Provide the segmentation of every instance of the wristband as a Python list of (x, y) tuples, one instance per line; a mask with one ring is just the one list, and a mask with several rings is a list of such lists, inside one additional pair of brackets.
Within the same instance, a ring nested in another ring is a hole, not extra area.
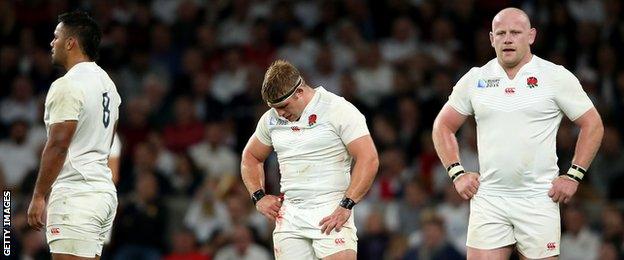
[(564, 175), (569, 177), (577, 181), (578, 182), (582, 181), (586, 173), (586, 169), (574, 164), (572, 164), (572, 165), (567, 172), (568, 173), (561, 174), (559, 175)]
[(341, 200), (339, 205), (344, 208), (350, 210), (357, 204), (351, 199), (346, 197)]
[(264, 191), (265, 190), (259, 189), (253, 193), (251, 198), (254, 204), (255, 206), (256, 204), (256, 203), (266, 195)]
[(452, 181), (454, 181), (460, 176), (466, 173), (463, 167), (459, 162), (457, 162), (452, 164), (451, 164), (447, 169), (448, 174)]

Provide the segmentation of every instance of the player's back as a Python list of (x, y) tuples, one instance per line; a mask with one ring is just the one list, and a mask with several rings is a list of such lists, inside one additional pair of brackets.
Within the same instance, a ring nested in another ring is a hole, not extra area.
[[(82, 62), (73, 67), (62, 77), (53, 83), (46, 101), (45, 123), (48, 129), (50, 124), (66, 120), (77, 120), (77, 127), (68, 150), (67, 156), (61, 172), (52, 188), (68, 187), (75, 189), (106, 190), (115, 190), (111, 177), (111, 172), (107, 165), (108, 158), (117, 120), (119, 116), (119, 107), (121, 100), (114, 84), (106, 72), (93, 62)], [(51, 117), (49, 108), (55, 100), (59, 103), (65, 102), (67, 106), (75, 106), (79, 109), (69, 109), (74, 113), (67, 113), (67, 118), (57, 118)]]

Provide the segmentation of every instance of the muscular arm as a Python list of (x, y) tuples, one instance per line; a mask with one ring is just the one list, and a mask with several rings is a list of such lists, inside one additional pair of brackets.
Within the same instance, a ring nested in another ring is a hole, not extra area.
[(604, 131), (604, 128), (600, 116), (594, 107), (586, 112), (580, 117), (573, 122), (580, 128), (580, 132), (578, 136), (574, 155), (572, 163), (587, 169), (590, 165), (596, 154), (600, 146)]
[(272, 151), (272, 147), (266, 145), (261, 142), (254, 136), (252, 136), (243, 150), (241, 164), (241, 173), (243, 181), (250, 195), (252, 193), (260, 189), (264, 189), (264, 181), (265, 181), (263, 165), (266, 159)]
[[(580, 117), (573, 122), (581, 129), (577, 141), (574, 156), (572, 160), (572, 163), (584, 168), (587, 169), (590, 165), (600, 146), (604, 130), (600, 116), (595, 108), (591, 108)], [(554, 202), (561, 202), (568, 203), (572, 197), (576, 192), (578, 186), (578, 182), (569, 178), (556, 178), (548, 194)]]
[(461, 114), (449, 105), (446, 103), (434, 121), (432, 133), (432, 137), (435, 149), (444, 167), (446, 167), (455, 162), (460, 162), (459, 153), (459, 148), (455, 134), (457, 131), (466, 120), (467, 116)]
[(379, 162), (377, 151), (370, 135), (366, 135), (358, 138), (348, 144), (347, 149), (349, 153), (355, 159), (355, 164), (352, 171), (351, 182), (346, 192), (345, 196), (352, 199), (356, 203), (360, 201), (369, 190), (373, 182), (378, 170)]
[(50, 190), (53, 183), (59, 174), (65, 161), (68, 149), (77, 126), (77, 121), (64, 121), (64, 122), (52, 124), (50, 127), (50, 131), (49, 136), (43, 151), (39, 170), (33, 195), (33, 197), (37, 197), (44, 198)]

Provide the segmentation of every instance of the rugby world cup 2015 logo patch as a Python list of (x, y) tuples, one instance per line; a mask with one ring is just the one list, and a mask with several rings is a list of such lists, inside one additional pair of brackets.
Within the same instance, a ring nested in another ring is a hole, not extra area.
[(500, 79), (501, 78), (496, 78), (492, 79), (479, 79), (477, 83), (477, 88), (492, 88), (499, 87)]
[(527, 87), (530, 88), (534, 88), (538, 86), (538, 81), (536, 77), (528, 77), (527, 80)]

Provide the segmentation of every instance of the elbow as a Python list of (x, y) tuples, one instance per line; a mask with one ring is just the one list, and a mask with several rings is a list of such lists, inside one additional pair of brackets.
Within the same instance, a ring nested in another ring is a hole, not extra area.
[[(596, 119), (589, 121), (592, 122), (588, 124), (587, 127), (590, 133), (593, 133), (593, 136), (597, 137), (596, 138), (601, 140), (604, 134), (604, 126), (602, 121), (599, 115), (595, 118)], [(582, 128), (581, 131), (583, 130)]]
[(377, 171), (378, 173), (379, 165), (380, 165), (379, 158), (376, 152), (369, 160), (369, 166), (373, 173), (376, 175)]
[(380, 163), (378, 158), (376, 156), (372, 164), (372, 169), (374, 169), (375, 175), (376, 175), (379, 169), (379, 167)]
[(66, 154), (69, 148), (70, 144), (70, 142), (62, 141), (58, 141), (54, 142), (50, 142), (47, 149), (50, 151), (56, 153), (54, 154), (64, 155)]

